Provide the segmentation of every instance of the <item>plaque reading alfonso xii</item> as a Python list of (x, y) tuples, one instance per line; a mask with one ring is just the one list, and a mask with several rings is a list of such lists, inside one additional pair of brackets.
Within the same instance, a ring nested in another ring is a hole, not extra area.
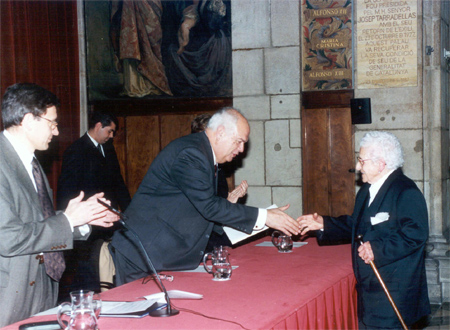
[(302, 47), (303, 91), (349, 89), (353, 87), (352, 78), (352, 0), (306, 0), (302, 5)]

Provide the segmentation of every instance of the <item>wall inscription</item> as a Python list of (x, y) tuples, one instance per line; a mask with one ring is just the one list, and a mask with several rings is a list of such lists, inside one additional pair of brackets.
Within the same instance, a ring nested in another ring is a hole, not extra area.
[(357, 3), (356, 13), (357, 31), (356, 42), (357, 62), (357, 87), (361, 89), (395, 87), (417, 86), (417, 21), (418, 17), (416, 0), (362, 0)]
[(303, 80), (302, 87), (303, 91), (348, 89), (353, 88), (352, 77), (352, 1), (348, 0), (305, 0), (302, 5), (302, 64)]

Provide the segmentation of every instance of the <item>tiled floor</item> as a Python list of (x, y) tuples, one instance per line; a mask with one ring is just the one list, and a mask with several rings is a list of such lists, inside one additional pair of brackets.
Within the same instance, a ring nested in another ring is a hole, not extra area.
[(425, 329), (428, 330), (449, 330), (450, 328), (450, 302), (446, 302), (441, 305), (431, 305), (431, 308), (432, 312), (431, 317), (427, 326)]

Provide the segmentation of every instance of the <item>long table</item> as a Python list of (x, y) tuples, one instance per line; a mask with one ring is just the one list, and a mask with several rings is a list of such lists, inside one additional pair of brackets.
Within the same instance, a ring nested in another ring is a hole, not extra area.
[[(233, 272), (230, 281), (213, 281), (211, 274), (198, 272), (162, 272), (174, 276), (173, 282), (163, 281), (168, 290), (179, 290), (202, 294), (204, 299), (198, 300), (172, 299), (172, 303), (181, 313), (175, 316), (158, 318), (144, 317), (139, 319), (99, 317), (99, 330), (176, 329), (312, 329), (357, 329), (355, 279), (352, 271), (349, 245), (319, 247), (315, 238), (307, 238), (306, 245), (295, 247), (292, 253), (279, 253), (274, 246), (256, 246), (260, 243), (270, 241), (270, 237), (265, 237), (229, 251), (232, 266), (238, 266)], [(152, 279), (144, 284), (141, 279), (102, 293), (102, 300), (107, 301), (133, 301), (161, 290)], [(17, 329), (20, 324), (36, 321), (56, 320), (56, 315), (34, 317), (11, 325), (3, 329)]]

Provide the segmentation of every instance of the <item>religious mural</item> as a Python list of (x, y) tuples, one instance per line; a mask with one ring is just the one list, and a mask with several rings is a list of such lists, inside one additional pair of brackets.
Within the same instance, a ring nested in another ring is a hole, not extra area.
[(183, 97), (232, 96), (231, 38), (231, 8), (229, 0), (194, 0), (190, 1), (178, 0), (101, 0), (99, 1), (85, 1), (85, 11), (87, 54), (87, 67), (89, 94), (89, 101), (109, 99)]

